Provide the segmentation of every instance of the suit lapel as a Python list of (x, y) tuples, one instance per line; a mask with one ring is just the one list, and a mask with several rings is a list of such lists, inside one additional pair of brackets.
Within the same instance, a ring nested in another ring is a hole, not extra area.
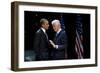
[(54, 43), (57, 43), (61, 33), (62, 33), (62, 29), (56, 36), (55, 34)]
[(44, 39), (48, 40), (48, 37), (47, 39), (48, 35), (47, 37), (46, 34), (42, 31), (44, 30), (40, 29), (42, 33), (42, 34), (41, 38), (43, 36)]
[(60, 35), (62, 31), (62, 29), (56, 36), (57, 39)]

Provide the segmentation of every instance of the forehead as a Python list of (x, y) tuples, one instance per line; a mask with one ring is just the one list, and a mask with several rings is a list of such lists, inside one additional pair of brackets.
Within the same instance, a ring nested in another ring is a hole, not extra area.
[(53, 24), (53, 27), (58, 27), (60, 25), (56, 24)]
[(46, 19), (45, 23), (49, 23)]
[(61, 24), (58, 22), (56, 22), (52, 25), (55, 26), (59, 26)]
[(50, 22), (46, 21), (45, 20), (44, 25), (49, 25), (49, 23)]

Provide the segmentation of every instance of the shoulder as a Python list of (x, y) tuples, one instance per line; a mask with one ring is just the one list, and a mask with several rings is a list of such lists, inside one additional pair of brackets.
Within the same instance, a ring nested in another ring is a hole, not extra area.
[(38, 29), (35, 34), (37, 36), (41, 35), (41, 29)]
[(66, 31), (64, 30), (63, 29), (61, 33), (62, 37), (67, 37)]
[(43, 30), (39, 29), (36, 31), (36, 34), (40, 34), (42, 31)]
[(66, 34), (65, 30), (61, 30), (61, 34)]

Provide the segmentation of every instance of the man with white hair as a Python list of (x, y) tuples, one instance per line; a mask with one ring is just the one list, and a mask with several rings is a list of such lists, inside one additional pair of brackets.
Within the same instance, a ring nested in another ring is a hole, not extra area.
[(65, 31), (61, 29), (61, 25), (59, 20), (53, 20), (52, 23), (53, 28), (56, 33), (53, 41), (51, 40), (49, 40), (51, 44), (53, 47), (51, 54), (51, 56), (53, 60), (57, 60), (66, 59), (67, 57), (67, 39), (66, 32)]

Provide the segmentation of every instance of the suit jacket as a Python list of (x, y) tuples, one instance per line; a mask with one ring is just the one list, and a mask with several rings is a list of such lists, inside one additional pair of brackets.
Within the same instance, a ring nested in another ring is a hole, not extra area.
[(67, 36), (65, 31), (61, 30), (58, 35), (54, 37), (54, 40), (53, 40), (56, 45), (58, 45), (58, 46), (57, 50), (56, 48), (53, 48), (52, 53), (52, 59), (56, 60), (65, 59), (67, 58)]
[(48, 50), (49, 42), (46, 35), (43, 31), (44, 30), (40, 29), (36, 32), (34, 42), (34, 48), (36, 56), (36, 60), (48, 60)]

